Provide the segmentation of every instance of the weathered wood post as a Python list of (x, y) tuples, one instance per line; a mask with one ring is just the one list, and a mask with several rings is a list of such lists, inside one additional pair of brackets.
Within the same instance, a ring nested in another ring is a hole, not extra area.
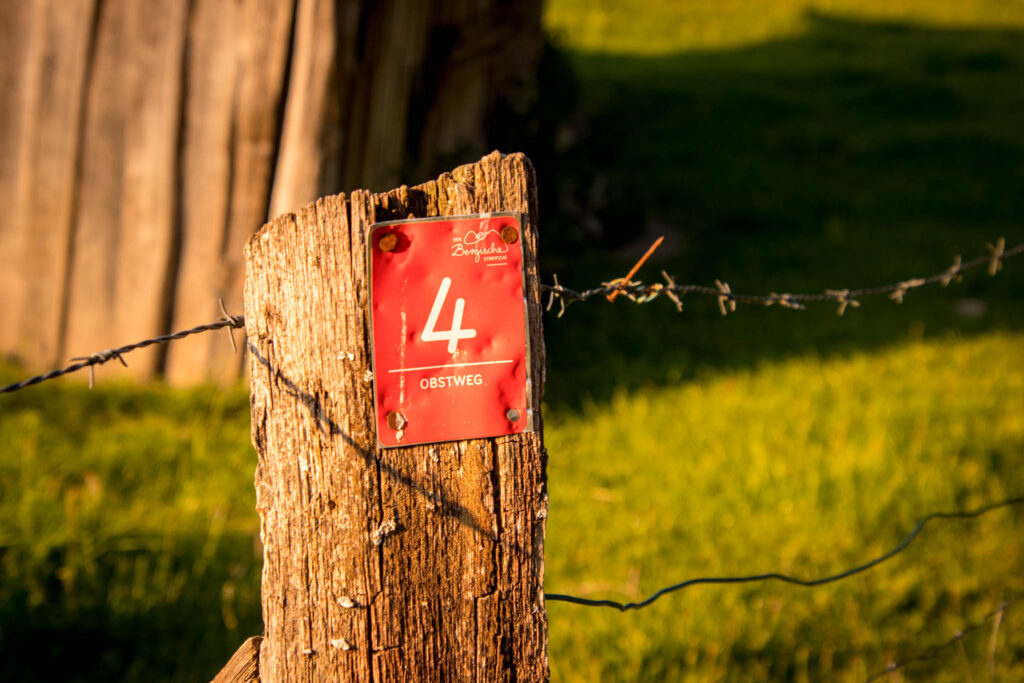
[[(251, 374), (252, 439), (259, 456), (255, 482), (264, 548), (262, 599), (265, 633), (260, 647), (259, 676), (262, 681), (357, 680), (391, 681), (544, 680), (548, 677), (546, 618), (542, 588), (544, 531), (547, 506), (545, 465), (540, 414), (544, 359), (536, 252), (536, 191), (532, 166), (524, 156), (495, 153), (422, 185), (378, 194), (363, 191), (323, 198), (295, 214), (282, 215), (258, 231), (247, 247), (245, 307)], [(465, 215), (501, 211), (521, 211), (525, 294), (533, 381), (528, 383), (535, 431), (497, 437), (391, 448), (379, 447), (374, 399), (368, 281), (368, 238), (373, 222), (414, 217)]]

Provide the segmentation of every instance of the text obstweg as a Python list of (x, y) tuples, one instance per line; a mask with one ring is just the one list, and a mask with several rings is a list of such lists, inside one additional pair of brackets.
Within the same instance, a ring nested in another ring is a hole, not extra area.
[(472, 374), (468, 375), (461, 375), (424, 378), (420, 380), (419, 385), (422, 390), (466, 386), (477, 386), (483, 384), (483, 376), (480, 374)]

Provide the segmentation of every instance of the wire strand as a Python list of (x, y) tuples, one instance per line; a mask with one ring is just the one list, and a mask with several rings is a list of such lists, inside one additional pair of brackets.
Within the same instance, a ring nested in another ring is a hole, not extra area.
[(837, 314), (843, 315), (848, 307), (859, 307), (861, 298), (874, 296), (887, 295), (897, 303), (901, 303), (911, 289), (938, 283), (947, 286), (965, 272), (987, 266), (989, 276), (994, 276), (1001, 268), (1005, 260), (1024, 254), (1024, 242), (1006, 250), (1004, 238), (1000, 238), (993, 244), (988, 244), (990, 254), (964, 262), (958, 256), (950, 267), (927, 277), (906, 279), (886, 285), (859, 288), (827, 289), (820, 293), (771, 293), (767, 295), (757, 295), (733, 292), (727, 283), (716, 279), (714, 287), (692, 284), (677, 284), (672, 276), (663, 271), (664, 283), (645, 284), (624, 279), (612, 280), (599, 287), (578, 291), (562, 286), (555, 276), (553, 285), (541, 285), (541, 290), (549, 296), (546, 309), (550, 311), (556, 300), (560, 306), (558, 317), (563, 316), (569, 304), (619, 292), (638, 304), (648, 303), (664, 294), (676, 305), (677, 310), (682, 311), (682, 297), (690, 294), (717, 297), (722, 315), (735, 311), (737, 304), (774, 305), (802, 311), (808, 303), (833, 302), (838, 304)]
[(899, 662), (893, 661), (884, 669), (872, 675), (866, 679), (866, 683), (870, 683), (910, 665), (934, 658), (941, 652), (957, 643), (969, 634), (982, 628), (993, 618), (1000, 617), (1013, 603), (1009, 601), (1003, 601), (998, 608), (988, 613), (978, 622), (966, 626), (955, 633), (952, 638), (941, 644), (931, 647), (919, 655)]
[(623, 602), (607, 599), (592, 599), (563, 594), (545, 593), (545, 600), (558, 601), (592, 607), (609, 607), (624, 611), (647, 607), (663, 596), (695, 585), (706, 584), (738, 584), (773, 580), (806, 587), (813, 587), (845, 579), (868, 570), (890, 559), (903, 551), (914, 541), (926, 524), (935, 519), (964, 519), (975, 518), (993, 510), (1024, 503), (1024, 496), (1019, 496), (971, 510), (932, 513), (918, 520), (912, 531), (895, 547), (883, 554), (862, 564), (838, 573), (814, 579), (804, 579), (776, 572), (741, 576), (713, 577), (703, 577), (691, 579), (659, 589), (647, 598), (638, 602)]
[[(86, 368), (92, 368), (115, 359), (127, 366), (122, 355), (134, 350), (157, 344), (165, 343), (204, 332), (226, 328), (231, 329), (245, 327), (244, 316), (233, 316), (225, 314), (225, 317), (216, 322), (201, 325), (185, 330), (144, 340), (113, 349), (96, 352), (87, 356), (75, 357), (71, 359), (79, 362), (0, 388), (0, 394), (12, 392)], [(90, 375), (90, 389), (94, 378)]]

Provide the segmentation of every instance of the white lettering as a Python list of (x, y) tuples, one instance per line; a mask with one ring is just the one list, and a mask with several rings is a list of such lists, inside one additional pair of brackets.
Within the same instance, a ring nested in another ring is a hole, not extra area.
[(474, 256), (474, 262), (479, 263), (482, 256), (486, 257), (490, 255), (507, 253), (509, 249), (508, 245), (502, 244), (492, 244), (482, 247), (475, 247), (477, 246), (468, 247), (460, 243), (456, 243), (452, 245), (452, 257)]
[(470, 374), (466, 375), (457, 375), (437, 377), (424, 378), (420, 380), (419, 385), (422, 390), (426, 390), (475, 386), (482, 386), (484, 383), (482, 374)]

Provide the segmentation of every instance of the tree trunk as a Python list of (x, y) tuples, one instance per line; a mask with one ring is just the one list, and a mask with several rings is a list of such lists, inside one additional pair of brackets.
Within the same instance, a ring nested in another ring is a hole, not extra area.
[[(494, 154), (423, 185), (377, 194), (361, 191), (327, 198), (271, 222), (253, 237), (248, 246), (245, 306), (250, 355), (252, 435), (259, 459), (255, 483), (264, 549), (262, 596), (265, 627), (259, 662), (261, 680), (432, 680), (535, 681), (547, 679), (546, 620), (543, 594), (543, 544), (547, 503), (540, 403), (544, 368), (539, 284), (536, 262), (536, 194), (532, 167), (524, 156)], [(471, 214), (492, 211), (523, 211), (523, 247), (532, 368), (537, 368), (531, 387), (537, 431), (504, 437), (386, 449), (377, 448), (370, 354), (367, 238), (372, 222), (399, 218)]]

